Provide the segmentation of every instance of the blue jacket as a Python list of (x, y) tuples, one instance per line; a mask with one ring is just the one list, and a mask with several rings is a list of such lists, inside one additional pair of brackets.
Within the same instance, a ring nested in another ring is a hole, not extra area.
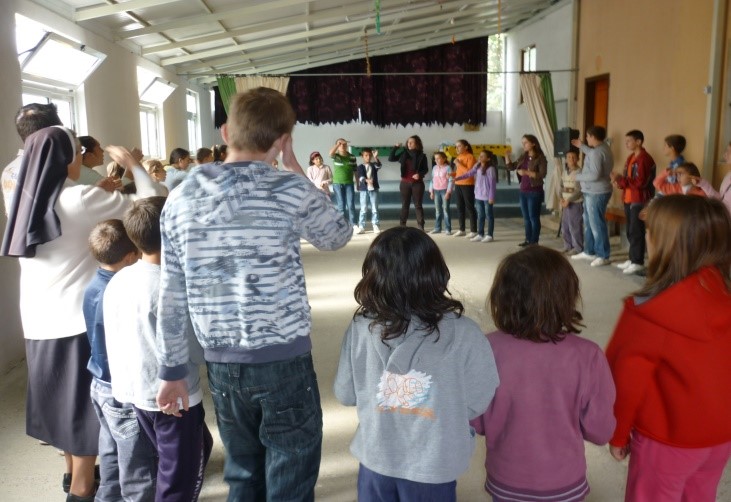
[(91, 356), (88, 363), (87, 368), (93, 376), (107, 383), (111, 382), (106, 346), (103, 312), (103, 296), (109, 282), (116, 272), (109, 271), (99, 268), (85, 290), (82, 308), (86, 326), (87, 335), (91, 348)]

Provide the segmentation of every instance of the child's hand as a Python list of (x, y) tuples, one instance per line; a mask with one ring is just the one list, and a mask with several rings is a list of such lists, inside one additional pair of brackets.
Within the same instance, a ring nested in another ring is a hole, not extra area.
[(620, 461), (624, 460), (630, 453), (630, 446), (629, 444), (623, 447), (618, 447), (610, 445), (609, 450), (611, 454), (615, 460)]
[(694, 176), (690, 176), (690, 181), (693, 186), (696, 186), (700, 179), (699, 177)]
[(433, 192), (430, 192), (430, 199), (433, 200), (434, 200), (434, 196)]
[(560, 204), (562, 208), (564, 208), (568, 207), (568, 201), (564, 199), (561, 199)]
[(157, 404), (163, 414), (172, 415), (178, 417), (182, 416), (179, 409), (178, 399), (182, 400), (182, 406), (185, 411), (189, 411), (189, 399), (187, 385), (185, 379), (173, 381), (167, 381), (163, 380), (160, 386), (156, 399)]
[(451, 194), (449, 191), (445, 196), (445, 200), (450, 200)]
[(420, 179), (420, 175), (417, 173), (412, 176), (412, 178), (416, 181), (418, 181)]

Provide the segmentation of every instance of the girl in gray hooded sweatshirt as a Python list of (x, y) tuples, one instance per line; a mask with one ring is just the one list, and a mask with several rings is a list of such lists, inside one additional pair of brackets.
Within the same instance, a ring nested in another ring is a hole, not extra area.
[(451, 297), (447, 288), (450, 274), (439, 248), (423, 231), (408, 227), (396, 227), (381, 233), (373, 242), (364, 261), (361, 280), (355, 288), (355, 298), (359, 306), (344, 338), (334, 389), (336, 397), (343, 404), (357, 407), (360, 422), (350, 449), (360, 463), (357, 500), (456, 501), (456, 479), (468, 469), (474, 446), (475, 431), (468, 422), (486, 410), (499, 383), (494, 357), (489, 343), (476, 323), (463, 315), (464, 305)]

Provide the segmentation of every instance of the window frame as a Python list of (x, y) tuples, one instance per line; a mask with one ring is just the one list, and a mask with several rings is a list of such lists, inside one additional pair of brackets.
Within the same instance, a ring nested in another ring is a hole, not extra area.
[[(199, 93), (190, 89), (186, 89), (186, 121), (189, 145), (189, 151), (193, 154), (202, 144), (202, 136), (200, 114), (200, 98)], [(188, 111), (188, 98), (190, 95), (195, 101), (195, 106), (196, 110), (195, 113)], [(194, 129), (194, 138), (191, 138), (191, 124)]]
[(23, 105), (27, 104), (23, 98), (26, 95), (33, 95), (42, 97), (46, 99), (45, 103), (52, 103), (57, 104), (56, 101), (63, 101), (69, 104), (71, 124), (62, 124), (68, 128), (78, 132), (79, 117), (78, 104), (78, 97), (76, 91), (72, 89), (47, 86), (40, 83), (28, 80), (23, 80), (21, 86), (21, 97)]
[[(536, 44), (531, 44), (521, 49), (520, 54), (520, 63), (521, 73), (537, 72), (537, 51)], [(524, 104), (524, 97), (520, 89), (519, 98), (519, 104)], [(527, 64), (525, 63), (527, 58)]]
[[(139, 110), (140, 122), (140, 133), (141, 147), (144, 154), (151, 158), (166, 159), (164, 152), (163, 138), (161, 133), (162, 129), (161, 119), (161, 106), (144, 102), (140, 102)], [(153, 128), (155, 136), (154, 141), (156, 144), (156, 151), (152, 151), (150, 144), (150, 135), (149, 118), (151, 115), (154, 119), (155, 127)], [(147, 114), (147, 118), (143, 124), (143, 114)]]

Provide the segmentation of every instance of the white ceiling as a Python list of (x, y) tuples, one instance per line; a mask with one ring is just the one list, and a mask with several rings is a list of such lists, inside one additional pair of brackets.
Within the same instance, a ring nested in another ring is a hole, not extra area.
[(284, 74), (365, 57), (366, 38), (369, 56), (399, 53), (461, 40), (483, 37), (507, 31), (556, 4), (558, 0), (380, 0), (380, 34), (376, 32), (376, 0), (366, 0), (56, 0), (80, 26), (109, 34), (119, 43), (128, 47), (133, 43), (141, 55), (195, 82), (203, 84), (215, 81), (215, 74)]

